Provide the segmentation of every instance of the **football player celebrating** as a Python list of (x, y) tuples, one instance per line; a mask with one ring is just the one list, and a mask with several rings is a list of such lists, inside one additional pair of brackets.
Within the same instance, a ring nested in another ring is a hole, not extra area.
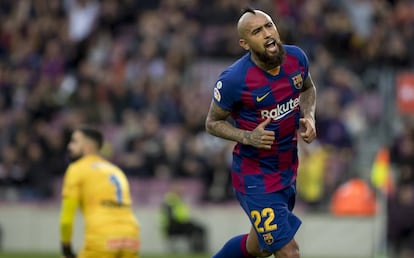
[[(310, 143), (316, 138), (314, 113), (316, 104), (316, 90), (309, 72), (308, 60), (304, 52), (297, 46), (282, 44), (277, 28), (269, 15), (259, 10), (246, 9), (238, 21), (239, 44), (248, 52), (223, 72), (219, 77), (214, 88), (214, 95), (206, 120), (206, 130), (216, 136), (237, 142), (234, 148), (231, 172), (233, 187), (240, 204), (248, 216), (252, 226), (249, 234), (236, 236), (228, 241), (213, 258), (232, 258), (265, 257), (272, 255), (278, 258), (300, 258), (298, 245), (294, 237), (301, 223), (300, 219), (292, 212), (295, 202), (298, 161), (297, 148), (297, 133), (301, 136), (305, 142)], [(229, 116), (233, 122), (228, 121)]]

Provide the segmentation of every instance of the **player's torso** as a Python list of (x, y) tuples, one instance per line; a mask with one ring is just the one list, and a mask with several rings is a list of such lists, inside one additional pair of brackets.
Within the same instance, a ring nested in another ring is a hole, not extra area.
[[(290, 150), (295, 153), (295, 149), (296, 137), (296, 133), (299, 126), (300, 111), (299, 98), (305, 76), (304, 69), (294, 55), (287, 54), (283, 65), (272, 71), (272, 73), (264, 71), (257, 66), (248, 58), (239, 63), (229, 76), (240, 76), (242, 73), (244, 78), (234, 85), (231, 93), (237, 96), (238, 101), (234, 104), (231, 115), (237, 128), (252, 131), (262, 122), (270, 117), (272, 121), (266, 126), (266, 130), (270, 130), (274, 131), (276, 139), (271, 151), (275, 156), (278, 152)], [(244, 157), (260, 158), (260, 156), (254, 148), (238, 144), (235, 149), (235, 153)]]
[[(242, 129), (252, 130), (260, 123), (270, 117), (272, 120), (267, 129), (275, 131), (278, 141), (283, 140), (283, 135), (289, 135), (294, 134), (298, 124), (300, 110), (299, 103), (299, 96), (303, 83), (303, 75), (299, 66), (295, 68), (290, 65), (291, 61), (287, 60), (284, 65), (274, 70), (274, 74), (266, 72), (254, 65), (248, 65), (245, 69), (244, 80), (234, 94), (240, 94), (240, 100), (236, 109), (232, 112), (232, 116), (236, 122), (236, 126)], [(287, 59), (292, 58), (287, 55)]]
[(120, 169), (108, 162), (102, 159), (96, 159), (80, 164), (79, 171), (84, 174), (82, 176), (80, 196), (81, 202), (81, 208), (86, 221), (86, 226), (89, 231), (96, 232), (111, 231), (111, 225), (115, 224), (124, 225), (127, 229), (136, 224), (136, 220), (132, 210), (132, 205), (128, 181), (126, 177)]
[(262, 122), (270, 117), (271, 121), (265, 129), (275, 132), (275, 140), (271, 150), (262, 150), (249, 145), (237, 144), (233, 154), (234, 158), (232, 168), (233, 184), (237, 190), (247, 193), (255, 193), (270, 192), (284, 188), (294, 182), (298, 165), (297, 152), (297, 130), (299, 126), (300, 111), (299, 100), (300, 92), (303, 86), (305, 75), (305, 70), (295, 55), (287, 53), (284, 63), (276, 70), (271, 73), (264, 71), (258, 67), (249, 59), (232, 71), (236, 75), (244, 74), (243, 80), (234, 85), (233, 94), (239, 96), (231, 115), (237, 128), (252, 131)]

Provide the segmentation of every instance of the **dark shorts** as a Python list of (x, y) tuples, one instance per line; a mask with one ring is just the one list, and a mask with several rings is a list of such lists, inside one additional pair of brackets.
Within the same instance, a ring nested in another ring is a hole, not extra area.
[(300, 219), (291, 212), (294, 206), (296, 193), (295, 185), (292, 185), (278, 192), (262, 194), (247, 195), (236, 191), (236, 196), (250, 220), (258, 235), (259, 243), (261, 249), (272, 253), (280, 249), (292, 240), (294, 237), (301, 224)]

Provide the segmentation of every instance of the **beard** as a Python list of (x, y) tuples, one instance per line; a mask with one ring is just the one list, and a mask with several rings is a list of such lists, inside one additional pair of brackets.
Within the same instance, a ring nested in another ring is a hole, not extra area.
[(260, 52), (253, 49), (252, 50), (253, 54), (256, 55), (257, 59), (266, 67), (271, 69), (281, 65), (283, 62), (285, 58), (286, 51), (283, 46), (281, 42), (276, 42), (277, 48), (278, 46), (278, 50), (277, 54), (273, 55), (269, 55), (266, 51)]

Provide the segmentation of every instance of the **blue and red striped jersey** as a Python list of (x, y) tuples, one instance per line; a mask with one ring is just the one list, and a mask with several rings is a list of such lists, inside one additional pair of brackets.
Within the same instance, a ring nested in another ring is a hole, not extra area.
[(231, 171), (233, 186), (237, 191), (250, 194), (265, 193), (277, 191), (287, 187), (296, 180), (298, 164), (297, 145), (297, 130), (299, 126), (300, 111), (299, 100), (300, 92), (304, 82), (308, 76), (308, 60), (304, 52), (298, 47), (290, 45), (284, 45), (286, 52), (285, 60), (276, 73), (270, 73), (261, 69), (251, 60), (250, 53), (246, 54), (226, 69), (219, 77), (214, 88), (214, 101), (220, 107), (231, 112), (231, 117), (235, 127), (246, 130), (253, 130), (268, 117), (273, 118), (265, 129), (274, 131), (276, 138), (271, 150), (265, 150), (237, 143), (233, 151), (233, 161)]

